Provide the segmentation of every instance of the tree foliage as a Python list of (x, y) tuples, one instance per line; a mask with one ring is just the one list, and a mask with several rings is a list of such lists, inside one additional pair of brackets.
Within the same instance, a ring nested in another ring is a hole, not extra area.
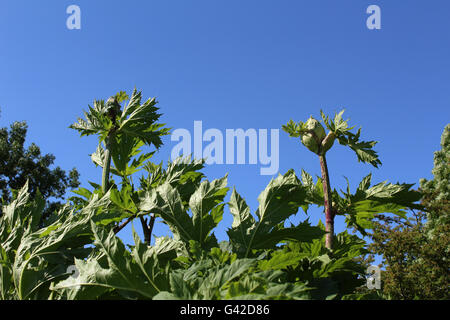
[(450, 142), (450, 123), (444, 129), (441, 139), (441, 150), (436, 151), (434, 154), (434, 167), (432, 171), (434, 178), (431, 180), (422, 179), (420, 182), (422, 191), (424, 195), (422, 204), (427, 208), (427, 230), (432, 237), (434, 232), (440, 233), (438, 230), (441, 226), (450, 224)]
[(421, 186), (423, 211), (413, 212), (405, 219), (390, 216), (380, 215), (375, 223), (375, 227), (371, 236), (373, 242), (370, 247), (371, 251), (376, 254), (382, 255), (382, 265), (386, 268), (382, 275), (383, 283), (383, 294), (395, 299), (450, 299), (449, 291), (450, 281), (449, 269), (450, 265), (450, 221), (449, 217), (450, 211), (449, 205), (450, 195), (449, 189), (450, 167), (450, 125), (446, 125), (441, 140), (441, 150), (437, 151), (434, 156), (433, 180), (421, 180)]
[(28, 127), (25, 121), (12, 123), (9, 129), (6, 127), (0, 128), (0, 186), (1, 200), (3, 204), (7, 204), (11, 202), (13, 198), (13, 194), (19, 190), (29, 181), (28, 187), (28, 191), (33, 197), (40, 193), (46, 201), (46, 209), (43, 215), (43, 219), (47, 218), (49, 215), (60, 208), (61, 204), (56, 200), (63, 199), (68, 188), (75, 188), (79, 186), (79, 174), (75, 168), (67, 173), (58, 166), (52, 169), (51, 168), (55, 160), (55, 156), (51, 154), (42, 154), (40, 149), (35, 143), (31, 143), (28, 147), (25, 147), (26, 138)]

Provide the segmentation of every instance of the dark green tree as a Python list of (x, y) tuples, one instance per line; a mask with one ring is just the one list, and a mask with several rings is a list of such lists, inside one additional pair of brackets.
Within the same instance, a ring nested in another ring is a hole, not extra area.
[(59, 167), (52, 168), (56, 157), (52, 154), (42, 154), (40, 149), (35, 143), (31, 143), (27, 148), (25, 144), (28, 127), (25, 121), (10, 124), (10, 128), (4, 127), (0, 128), (0, 196), (3, 204), (7, 204), (11, 202), (15, 192), (23, 187), (28, 179), (29, 183), (29, 192), (33, 197), (39, 192), (46, 201), (46, 207), (42, 218), (43, 220), (62, 205), (57, 199), (63, 199), (68, 188), (75, 188), (79, 186), (79, 173), (75, 168), (67, 173)]
[(445, 128), (441, 138), (441, 150), (434, 152), (434, 167), (432, 171), (434, 178), (433, 180), (422, 179), (420, 182), (420, 188), (424, 195), (423, 202), (427, 209), (427, 217), (426, 230), (432, 238), (434, 233), (440, 234), (441, 226), (450, 224), (450, 140), (450, 123)]
[(449, 203), (450, 197), (449, 187), (450, 169), (450, 124), (445, 127), (441, 141), (441, 150), (435, 152), (434, 157), (433, 180), (421, 179), (420, 184), (420, 190), (423, 194), (422, 203), (425, 209), (421, 212), (413, 212), (408, 219), (379, 215), (371, 237), (373, 241), (370, 248), (373, 253), (382, 255), (382, 263), (386, 270), (382, 273), (383, 293), (394, 299), (450, 299), (449, 289), (450, 281), (450, 223), (449, 215), (450, 211)]

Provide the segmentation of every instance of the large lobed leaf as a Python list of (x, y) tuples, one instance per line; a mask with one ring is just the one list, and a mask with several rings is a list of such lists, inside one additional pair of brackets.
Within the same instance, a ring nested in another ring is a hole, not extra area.
[(168, 269), (161, 264), (157, 256), (172, 252), (171, 259), (175, 258), (175, 252), (174, 248), (149, 247), (143, 244), (133, 229), (133, 235), (135, 244), (130, 253), (121, 241), (112, 231), (106, 232), (91, 222), (91, 226), (95, 239), (94, 243), (100, 254), (91, 257), (85, 261), (76, 259), (76, 267), (80, 274), (76, 277), (71, 277), (55, 285), (52, 290), (65, 294), (70, 299), (95, 299), (110, 295), (114, 292), (123, 298), (132, 299), (151, 299), (162, 290), (167, 290), (169, 285)]
[(100, 138), (100, 141), (103, 141), (106, 137), (109, 131), (113, 126), (112, 120), (108, 117), (107, 112), (107, 108), (103, 100), (94, 100), (94, 107), (89, 106), (87, 112), (84, 112), (85, 119), (79, 118), (77, 122), (68, 127), (78, 131), (82, 136), (87, 135), (99, 134)]
[(298, 179), (293, 171), (289, 171), (283, 176), (279, 175), (276, 179), (272, 180), (258, 198), (259, 206), (256, 212), (257, 220), (251, 215), (250, 210), (244, 199), (234, 190), (231, 196), (229, 204), (230, 211), (234, 217), (232, 227), (227, 232), (235, 251), (244, 257), (249, 257), (254, 249), (267, 249), (272, 248), (282, 241), (290, 240), (309, 241), (323, 236), (324, 232), (318, 228), (310, 226), (308, 222), (301, 223), (301, 225), (285, 228), (281, 224), (290, 216), (296, 213), (299, 207), (305, 204), (306, 190)]
[[(14, 284), (18, 299), (39, 298), (41, 288), (47, 288), (50, 282), (62, 278), (67, 277), (67, 267), (73, 263), (73, 258), (84, 258), (91, 249), (84, 248), (84, 245), (91, 243), (91, 235), (88, 225), (94, 214), (94, 210), (90, 210), (95, 206), (92, 202), (90, 208), (75, 215), (66, 206), (59, 212), (58, 219), (47, 227), (36, 230), (28, 229), (23, 235), (13, 258), (12, 272)], [(44, 297), (49, 294), (43, 291)]]
[(193, 263), (187, 270), (176, 270), (171, 273), (170, 278), (170, 291), (161, 292), (153, 298), (157, 300), (176, 300), (180, 299), (187, 300), (208, 300), (231, 299), (245, 300), (248, 299), (255, 300), (262, 299), (266, 300), (271, 299), (304, 299), (309, 298), (308, 293), (310, 289), (303, 283), (286, 283), (282, 272), (270, 270), (261, 272), (254, 270), (257, 264), (257, 259), (238, 259), (234, 260), (229, 263), (215, 264), (211, 258), (206, 258)]
[(347, 191), (343, 192), (344, 198), (339, 197), (336, 192), (334, 199), (338, 204), (337, 211), (341, 214), (345, 214), (348, 227), (356, 227), (361, 233), (365, 234), (365, 229), (371, 229), (372, 225), (371, 221), (377, 214), (386, 213), (391, 213), (403, 217), (406, 215), (406, 210), (411, 209), (424, 209), (421, 205), (417, 203), (422, 197), (421, 193), (412, 189), (413, 184), (395, 184), (384, 182), (379, 183), (371, 187), (371, 173), (360, 182), (354, 194), (350, 192), (349, 184), (347, 187)]
[(81, 209), (76, 210), (68, 205), (63, 206), (61, 210), (45, 223), (45, 227), (38, 224), (43, 213), (44, 201), (38, 194), (32, 201), (27, 191), (27, 184), (19, 192), (16, 199), (9, 205), (3, 208), (4, 213), (0, 218), (0, 274), (2, 281), (0, 296), (4, 298), (15, 299), (42, 299), (59, 298), (48, 289), (52, 284), (69, 276), (68, 269), (74, 263), (74, 259), (85, 259), (93, 249), (85, 246), (92, 243), (93, 236), (90, 226), (90, 222), (103, 223), (108, 219), (109, 194), (102, 197), (81, 191), (79, 192), (89, 197)]
[[(412, 189), (413, 184), (395, 184), (384, 182), (371, 186), (372, 175), (370, 174), (362, 179), (354, 193), (350, 192), (350, 186), (347, 179), (347, 188), (345, 191), (341, 190), (342, 196), (335, 190), (332, 191), (332, 195), (333, 209), (336, 214), (346, 216), (346, 222), (349, 227), (356, 227), (361, 233), (365, 234), (365, 229), (371, 229), (372, 225), (371, 221), (377, 214), (384, 213), (392, 213), (404, 217), (407, 209), (415, 209), (422, 210), (423, 208), (418, 202), (422, 197), (420, 192)], [(308, 173), (302, 170), (302, 183), (306, 191), (306, 204), (301, 207), (306, 211), (311, 204), (319, 206), (323, 206), (323, 196), (322, 179), (318, 177), (316, 183)]]
[[(113, 164), (110, 169), (111, 173), (124, 178), (133, 174), (139, 171), (149, 159), (153, 156), (155, 152), (143, 153), (141, 149), (144, 145), (144, 142), (137, 138), (132, 136), (122, 135), (114, 135), (111, 141), (110, 145)], [(103, 168), (105, 156), (105, 150), (100, 143), (96, 151), (91, 155), (91, 159), (94, 164)]]
[[(325, 247), (325, 241), (322, 239), (316, 239), (311, 242), (291, 242), (275, 250), (271, 251), (267, 258), (258, 262), (258, 265), (261, 270), (281, 270), (286, 274), (288, 282), (302, 282), (307, 284), (311, 289), (310, 293), (312, 298), (317, 299), (333, 299), (352, 292), (364, 282), (364, 268), (354, 260), (363, 254), (368, 253), (365, 247), (365, 242), (360, 239), (356, 236), (344, 232), (337, 235), (335, 239), (335, 245), (332, 252)], [(324, 226), (319, 223), (320, 228)]]
[(157, 102), (155, 98), (148, 99), (145, 103), (141, 105), (142, 93), (134, 89), (128, 104), (124, 109), (120, 118), (118, 132), (130, 136), (139, 138), (142, 141), (149, 145), (152, 144), (158, 149), (162, 144), (161, 136), (169, 134), (169, 128), (164, 128), (164, 124), (157, 123), (161, 115), (157, 113), (158, 109), (156, 106)]
[(149, 191), (165, 183), (169, 183), (172, 187), (177, 187), (179, 191), (184, 203), (188, 203), (191, 196), (199, 186), (204, 176), (199, 170), (204, 168), (204, 160), (193, 160), (189, 157), (184, 158), (180, 156), (173, 161), (169, 160), (166, 169), (163, 168), (162, 163), (157, 165), (150, 162), (147, 162), (143, 167), (148, 172), (148, 176), (140, 178), (141, 188), (145, 191)]
[[(203, 248), (210, 248), (217, 245), (217, 241), (212, 231), (222, 219), (224, 205), (223, 201), (228, 189), (226, 186), (228, 177), (225, 177), (211, 182), (207, 181), (203, 181), (195, 190), (189, 198), (189, 203), (184, 202), (177, 186), (172, 186), (170, 182), (166, 182), (154, 189), (151, 189), (144, 194), (141, 199), (140, 208), (141, 212), (151, 212), (156, 214), (161, 217), (170, 228), (176, 238), (188, 245), (190, 240), (198, 241)], [(188, 212), (190, 209), (192, 213), (192, 217)]]
[(329, 130), (335, 134), (337, 139), (341, 145), (348, 146), (354, 151), (357, 156), (358, 161), (365, 163), (369, 163), (375, 167), (381, 166), (381, 160), (380, 162), (377, 152), (372, 148), (378, 143), (375, 141), (360, 141), (361, 127), (355, 134), (350, 131), (355, 127), (349, 127), (348, 120), (343, 120), (342, 116), (345, 110), (343, 110), (338, 113), (336, 113), (333, 119), (325, 115), (321, 110), (321, 114), (323, 121)]

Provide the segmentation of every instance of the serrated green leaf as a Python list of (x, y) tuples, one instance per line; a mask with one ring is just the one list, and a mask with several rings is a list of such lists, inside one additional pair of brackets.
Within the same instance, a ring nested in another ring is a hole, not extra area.
[[(204, 181), (193, 191), (188, 203), (183, 200), (179, 190), (177, 184), (174, 188), (171, 183), (166, 182), (156, 188), (146, 192), (141, 198), (139, 209), (144, 212), (152, 212), (160, 216), (169, 227), (176, 237), (181, 240), (188, 246), (191, 239), (199, 242), (202, 248), (209, 248), (217, 246), (217, 240), (211, 232), (215, 228), (222, 218), (224, 205), (223, 200), (227, 192), (228, 188), (226, 188), (227, 178), (224, 178), (212, 181)], [(189, 215), (188, 210), (192, 211), (192, 217)]]
[[(169, 283), (169, 276), (166, 270), (159, 266), (154, 250), (143, 244), (135, 232), (133, 232), (135, 244), (131, 252), (128, 252), (120, 239), (116, 237), (112, 231), (106, 232), (100, 229), (92, 222), (91, 226), (95, 239), (94, 243), (103, 256), (92, 257), (86, 261), (82, 261), (78, 260), (76, 264), (80, 275), (76, 278), (70, 278), (57, 284), (53, 289), (56, 290), (69, 290), (70, 295), (74, 298), (92, 298), (92, 292), (86, 292), (87, 287), (95, 287), (94, 293), (104, 292), (104, 288), (117, 290), (124, 296), (129, 298), (136, 297), (144, 299), (152, 299), (159, 291), (167, 290)], [(100, 258), (104, 256), (105, 262), (99, 263)]]
[(283, 269), (289, 266), (296, 265), (300, 261), (302, 257), (298, 255), (298, 254), (294, 252), (290, 252), (276, 251), (272, 257), (268, 260), (263, 260), (258, 263), (258, 267), (262, 270), (278, 270)]
[(254, 219), (246, 203), (234, 190), (229, 202), (230, 210), (234, 218), (232, 228), (227, 231), (234, 249), (243, 257), (248, 257), (251, 253), (253, 249), (265, 249), (272, 248), (281, 241), (288, 240), (294, 240), (309, 241), (319, 236), (323, 235), (322, 231), (316, 228), (312, 227), (307, 223), (303, 223), (296, 227), (288, 228), (280, 228), (279, 224), (285, 221), (288, 217), (297, 212), (299, 207), (304, 204), (306, 193), (305, 189), (295, 175), (294, 171), (290, 171), (283, 176), (280, 175), (277, 179), (271, 181), (267, 187), (260, 195), (258, 199), (260, 204), (256, 213), (258, 220)]

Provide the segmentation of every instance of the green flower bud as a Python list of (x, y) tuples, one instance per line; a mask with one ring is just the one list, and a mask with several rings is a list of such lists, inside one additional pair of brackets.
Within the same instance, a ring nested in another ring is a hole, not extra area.
[(115, 122), (116, 116), (120, 114), (120, 105), (115, 97), (111, 97), (107, 100), (106, 105), (106, 110), (109, 116), (112, 120), (114, 122)]
[(307, 131), (308, 130), (313, 131), (315, 135), (314, 135), (310, 133), (306, 133), (302, 136), (301, 140), (304, 145), (311, 151), (317, 154), (319, 154), (319, 147), (323, 139), (325, 138), (326, 134), (324, 129), (320, 122), (315, 119), (311, 116), (305, 123)]
[(325, 154), (333, 145), (336, 138), (336, 136), (331, 130), (322, 142), (322, 154)]

